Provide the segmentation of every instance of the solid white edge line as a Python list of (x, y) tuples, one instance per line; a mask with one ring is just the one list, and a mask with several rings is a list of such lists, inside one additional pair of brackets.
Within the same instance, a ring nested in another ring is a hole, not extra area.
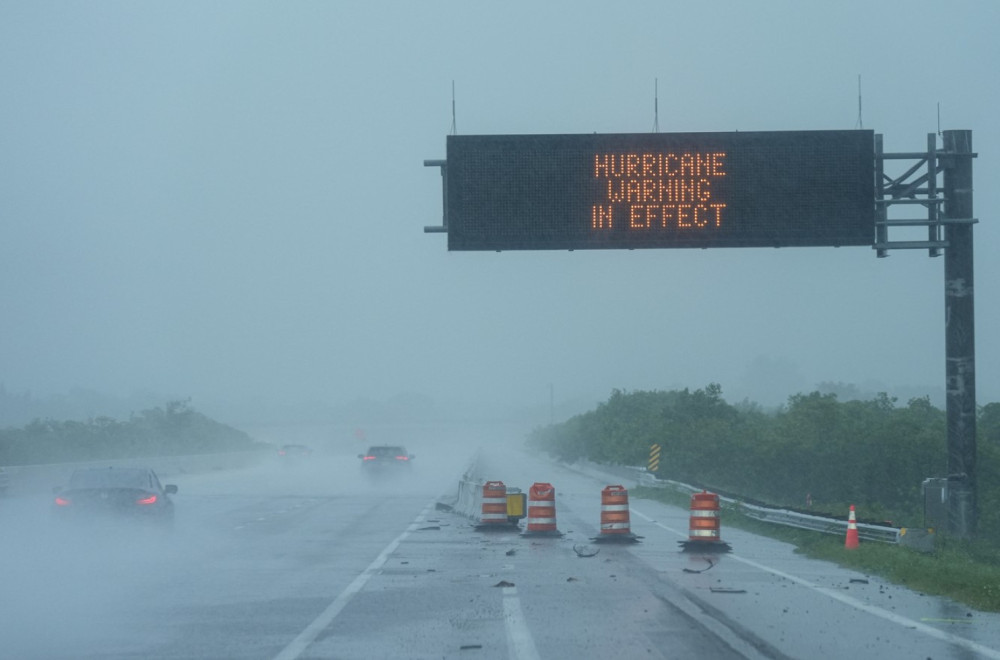
[[(917, 630), (927, 635), (964, 648), (996, 660), (1000, 660), (1000, 651), (943, 631), (875, 606), (869, 605), (841, 593), (824, 588), (798, 577), (728, 552), (726, 556), (745, 564), (791, 581), (859, 610), (905, 627)], [(632, 508), (632, 513), (661, 528), (682, 537), (687, 535), (658, 522), (652, 518)]]
[(503, 587), (503, 609), (505, 626), (508, 643), (508, 656), (513, 660), (540, 660), (540, 656), (536, 648), (528, 626), (520, 606), (520, 601), (515, 587)]
[(364, 586), (367, 582), (384, 564), (390, 555), (395, 551), (402, 541), (422, 523), (429, 510), (434, 506), (434, 501), (426, 506), (412, 523), (395, 539), (386, 546), (372, 563), (361, 573), (328, 605), (326, 609), (277, 655), (273, 660), (296, 660), (315, 640), (318, 635), (335, 619), (348, 603)]

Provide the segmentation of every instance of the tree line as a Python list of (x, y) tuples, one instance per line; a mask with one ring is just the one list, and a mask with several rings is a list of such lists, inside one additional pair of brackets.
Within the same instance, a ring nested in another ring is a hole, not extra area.
[[(658, 476), (781, 506), (843, 514), (852, 503), (872, 518), (892, 520), (898, 525), (923, 526), (922, 482), (928, 477), (947, 477), (947, 415), (925, 398), (913, 398), (904, 406), (882, 392), (870, 400), (839, 401), (836, 394), (816, 392), (792, 395), (784, 407), (773, 413), (749, 402), (733, 405), (724, 401), (720, 385), (712, 384), (700, 390), (614, 392), (595, 409), (563, 422), (534, 430), (528, 443), (567, 462), (582, 459), (611, 464), (646, 465), (651, 445), (662, 447)], [(1000, 539), (1000, 403), (991, 403), (979, 409), (977, 420), (977, 475), (980, 534)]]
[(0, 465), (22, 465), (153, 456), (200, 454), (254, 449), (260, 445), (244, 432), (213, 420), (192, 409), (187, 401), (170, 401), (163, 407), (156, 407), (139, 412), (122, 421), (102, 416), (83, 421), (59, 421), (48, 419), (36, 419), (22, 428), (0, 429)]

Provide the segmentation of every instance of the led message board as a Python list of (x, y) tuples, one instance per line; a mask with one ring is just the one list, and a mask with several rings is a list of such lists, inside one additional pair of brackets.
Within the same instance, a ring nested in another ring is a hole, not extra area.
[(449, 250), (612, 249), (813, 246), (871, 246), (874, 241), (874, 139), (872, 130), (772, 132), (447, 136), (446, 217)]

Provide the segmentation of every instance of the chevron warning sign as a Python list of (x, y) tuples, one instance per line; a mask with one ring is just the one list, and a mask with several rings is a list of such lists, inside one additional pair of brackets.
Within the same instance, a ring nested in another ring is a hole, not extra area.
[(647, 471), (654, 473), (658, 471), (660, 459), (661, 447), (657, 444), (652, 444), (650, 448), (649, 459), (647, 469)]

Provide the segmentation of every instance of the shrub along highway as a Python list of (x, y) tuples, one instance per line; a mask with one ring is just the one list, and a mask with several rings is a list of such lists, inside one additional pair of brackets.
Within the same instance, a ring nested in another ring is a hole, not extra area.
[[(0, 656), (28, 658), (629, 658), (813, 658), (818, 657), (943, 658), (1000, 657), (1000, 618), (884, 583), (876, 578), (800, 557), (786, 544), (721, 526), (730, 554), (680, 553), (677, 541), (687, 538), (687, 510), (632, 498), (631, 526), (642, 542), (626, 545), (593, 543), (599, 529), (601, 490), (616, 480), (521, 453), (523, 433), (516, 429), (394, 428), (371, 431), (372, 440), (403, 444), (416, 456), (408, 470), (376, 478), (363, 472), (356, 455), (365, 448), (359, 440), (316, 429), (271, 430), (274, 442), (307, 442), (314, 454), (287, 465), (275, 455), (252, 467), (195, 474), (161, 474), (162, 481), (179, 485), (173, 530), (146, 529), (109, 521), (63, 529), (52, 520), (48, 493), (23, 493), (0, 500), (0, 646)], [(558, 537), (533, 538), (515, 531), (476, 532), (472, 520), (436, 505), (457, 491), (458, 480), (477, 454), (476, 475), (527, 491), (534, 482), (550, 482), (555, 488)]]

